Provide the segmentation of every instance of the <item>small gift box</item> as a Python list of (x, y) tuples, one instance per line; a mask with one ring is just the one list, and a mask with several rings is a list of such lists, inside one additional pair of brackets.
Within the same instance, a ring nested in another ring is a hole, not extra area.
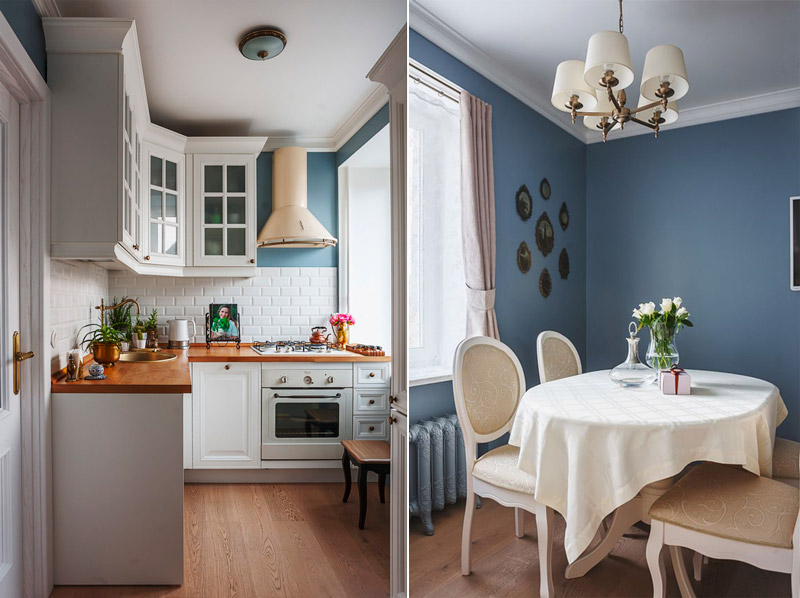
[(662, 393), (666, 395), (691, 395), (691, 377), (686, 371), (676, 366), (672, 366), (671, 370), (663, 370), (659, 371), (659, 386)]

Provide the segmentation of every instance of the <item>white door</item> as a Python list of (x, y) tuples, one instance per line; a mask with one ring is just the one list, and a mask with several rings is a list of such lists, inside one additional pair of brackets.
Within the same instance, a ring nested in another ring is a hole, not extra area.
[[(0, 299), (0, 356), (2, 363), (0, 370), (0, 598), (22, 596), (21, 457), (20, 397), (14, 390), (14, 371), (15, 357), (12, 345), (12, 335), (19, 327), (19, 105), (4, 86), (0, 85), (0, 270), (2, 274)], [(30, 372), (30, 364), (21, 364), (23, 370)], [(29, 378), (20, 382), (31, 383)]]
[(408, 527), (407, 488), (408, 452), (408, 420), (406, 415), (396, 409), (392, 409), (390, 418), (391, 424), (391, 458), (390, 473), (392, 482), (390, 488), (391, 520), (390, 524), (391, 546), (392, 554), (390, 579), (391, 579), (390, 596), (400, 597), (406, 595), (407, 565), (407, 531)]

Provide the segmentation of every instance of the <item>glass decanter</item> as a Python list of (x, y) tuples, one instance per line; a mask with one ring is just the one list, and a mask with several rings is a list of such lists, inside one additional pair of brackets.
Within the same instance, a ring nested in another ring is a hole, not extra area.
[(639, 358), (639, 339), (636, 335), (637, 331), (637, 326), (635, 322), (629, 323), (629, 331), (630, 337), (626, 339), (628, 346), (628, 354), (626, 360), (611, 370), (609, 373), (610, 378), (617, 384), (623, 387), (640, 387), (655, 381), (657, 377), (656, 371), (652, 368), (641, 362)]

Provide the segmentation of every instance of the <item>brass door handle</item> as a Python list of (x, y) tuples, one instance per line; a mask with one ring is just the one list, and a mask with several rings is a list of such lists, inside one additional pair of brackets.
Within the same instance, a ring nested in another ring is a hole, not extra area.
[(13, 362), (13, 391), (15, 395), (19, 395), (21, 384), (21, 362), (32, 358), (36, 355), (33, 351), (23, 352), (21, 351), (20, 342), (20, 335), (18, 331), (13, 332)]

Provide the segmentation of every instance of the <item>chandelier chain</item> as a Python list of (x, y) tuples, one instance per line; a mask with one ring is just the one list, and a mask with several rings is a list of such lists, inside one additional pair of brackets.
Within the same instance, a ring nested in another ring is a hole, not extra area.
[(620, 34), (622, 34), (624, 29), (623, 24), (623, 9), (622, 4), (623, 0), (619, 0), (619, 8), (620, 12), (619, 21), (619, 30)]

